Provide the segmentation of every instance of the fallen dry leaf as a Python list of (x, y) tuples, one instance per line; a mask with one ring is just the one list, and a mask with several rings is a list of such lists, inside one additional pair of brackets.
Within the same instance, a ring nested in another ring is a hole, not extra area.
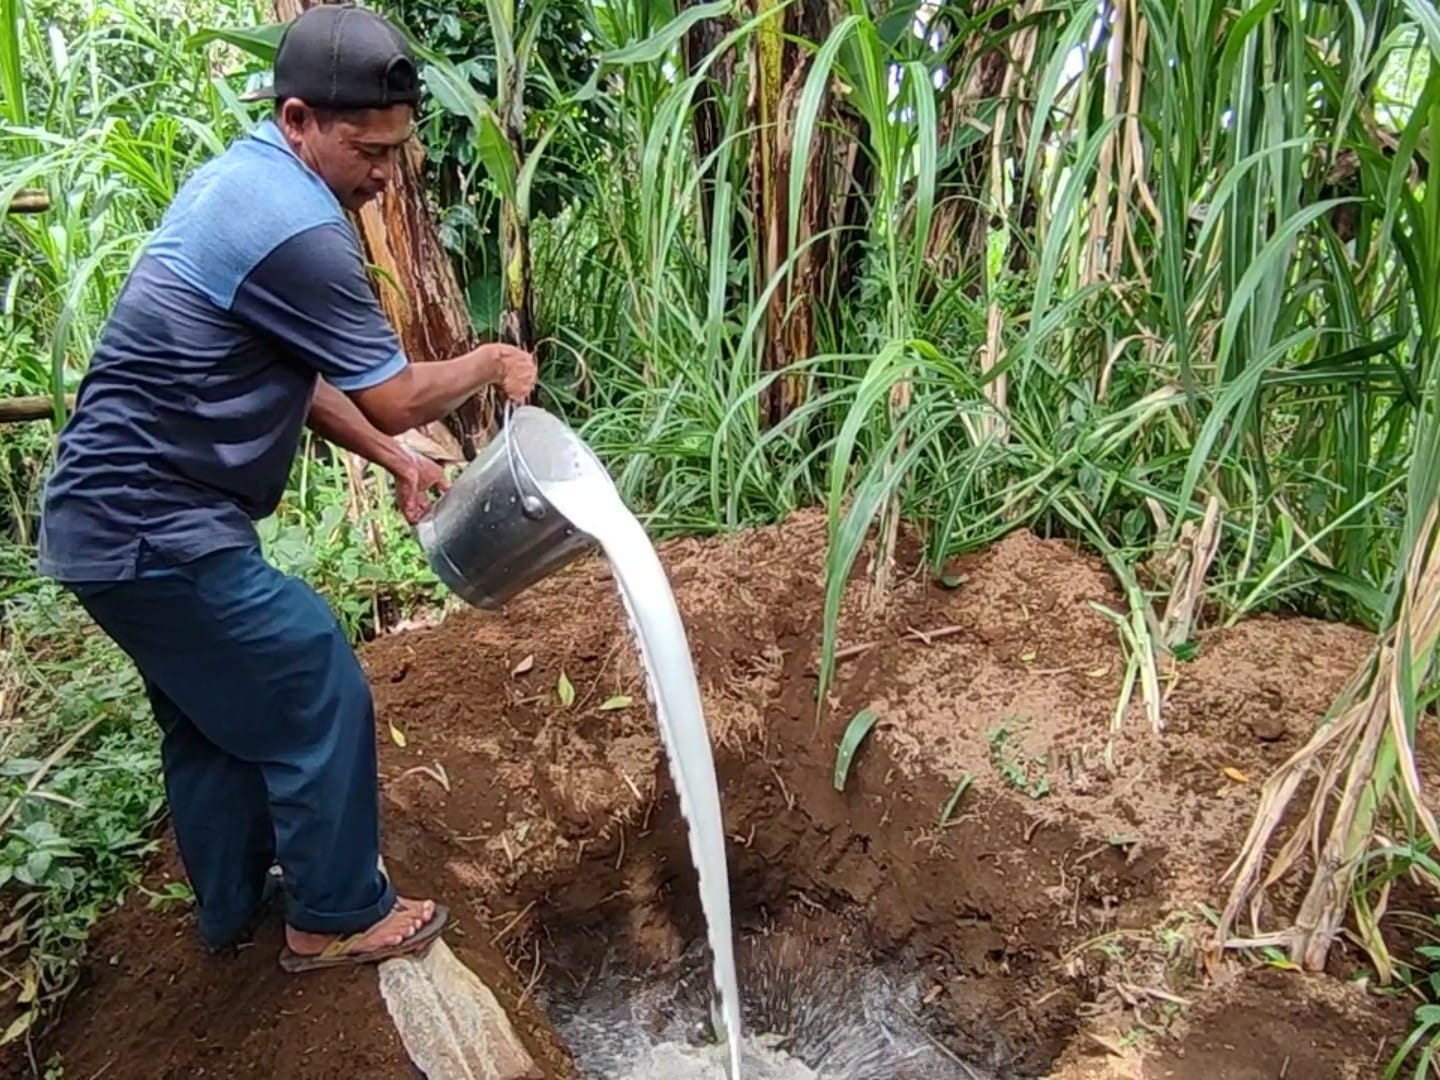
[(1224, 766), (1222, 771), (1226, 777), (1237, 783), (1244, 784), (1249, 783), (1249, 778), (1247, 774), (1231, 766)]
[(512, 674), (517, 676), (525, 673), (529, 671), (534, 667), (535, 657), (531, 654), (522, 659), (512, 670)]

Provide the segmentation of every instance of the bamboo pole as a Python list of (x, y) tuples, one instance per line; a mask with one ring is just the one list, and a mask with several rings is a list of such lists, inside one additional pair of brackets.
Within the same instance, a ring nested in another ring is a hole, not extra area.
[[(0, 424), (7, 424), (50, 419), (54, 416), (55, 404), (53, 397), (46, 395), (0, 398)], [(67, 410), (73, 410), (76, 398), (74, 394), (68, 394), (65, 399)]]
[(51, 204), (49, 196), (44, 192), (36, 190), (21, 190), (12, 199), (6, 207), (6, 214), (38, 214), (47, 211)]

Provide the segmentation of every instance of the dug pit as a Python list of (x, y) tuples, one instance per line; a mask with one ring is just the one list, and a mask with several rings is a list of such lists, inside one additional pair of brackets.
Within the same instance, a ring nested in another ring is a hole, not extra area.
[[(782, 526), (662, 547), (696, 663), (720, 778), (746, 1023), (827, 1077), (1136, 1077), (1269, 1076), (1374, 1076), (1375, 1048), (1402, 1033), (1405, 1017), (1334, 981), (1286, 979), (1240, 967), (1216, 985), (1199, 979), (1192, 948), (1255, 807), (1259, 777), (1299, 747), (1370, 644), (1360, 630), (1301, 620), (1262, 619), (1201, 636), (1195, 660), (1167, 672), (1166, 731), (1152, 734), (1139, 709), (1111, 724), (1125, 666), (1103, 608), (1124, 603), (1102, 566), (1065, 543), (1021, 532), (947, 569), (950, 589), (919, 573), (900, 582), (889, 604), (867, 612), (858, 581), (844, 602), (837, 681), (823, 711), (815, 710), (826, 532), (823, 515), (802, 513)], [(708, 960), (686, 836), (615, 587), (602, 560), (590, 559), (536, 586), (498, 615), (459, 611), (437, 626), (391, 635), (362, 650), (379, 708), (386, 863), (405, 892), (441, 897), (452, 906), (451, 948), (493, 988), (545, 1076), (679, 1077), (666, 1055), (707, 1032)], [(274, 970), (277, 924), (237, 958), (204, 958), (180, 913), (133, 903), (102, 927), (83, 990), (36, 1054), (62, 1053), (68, 1076), (413, 1076), (371, 979), (340, 971), (289, 980)], [(834, 750), (860, 709), (880, 717), (837, 790)]]
[[(719, 760), (747, 1030), (783, 1039), (806, 1064), (840, 1080), (879, 1075), (901, 1077), (1044, 1076), (1076, 1032), (1081, 1003), (1095, 999), (1095, 986), (1062, 974), (1066, 924), (1085, 913), (1153, 896), (1158, 849), (1130, 862), (1119, 845), (1086, 843), (1076, 831), (1053, 824), (1045, 829), (1011, 797), (974, 791), (941, 829), (940, 812), (949, 793), (941, 783), (907, 780), (881, 740), (861, 750), (844, 793), (832, 785), (834, 739), (813, 736), (807, 724), (771, 725), (770, 737), (740, 752), (722, 751)], [(510, 934), (516, 966), (539, 957), (541, 999), (588, 1077), (624, 1078), (618, 1066), (660, 1043), (687, 1041), (705, 1027), (709, 975), (703, 925), (677, 799), (663, 782), (637, 821), (617, 825), (614, 841), (589, 846), (574, 864), (555, 867), (522, 932)]]

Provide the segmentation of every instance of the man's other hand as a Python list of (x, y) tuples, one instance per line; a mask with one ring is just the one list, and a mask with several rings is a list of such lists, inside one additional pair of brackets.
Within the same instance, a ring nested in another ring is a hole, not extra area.
[(431, 505), (430, 492), (443, 493), (449, 489), (450, 482), (439, 465), (427, 458), (408, 450), (405, 455), (406, 463), (393, 472), (396, 489), (396, 503), (410, 525), (416, 525), (427, 513)]
[(491, 351), (491, 358), (496, 367), (495, 382), (511, 400), (518, 402), (528, 397), (534, 388), (537, 372), (536, 362), (531, 354), (521, 349), (505, 344), (496, 343), (485, 347)]

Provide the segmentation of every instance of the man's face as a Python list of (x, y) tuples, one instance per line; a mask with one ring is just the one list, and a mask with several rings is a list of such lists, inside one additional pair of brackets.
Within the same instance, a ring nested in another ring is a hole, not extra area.
[(359, 209), (383, 191), (393, 178), (398, 156), (412, 131), (413, 111), (410, 105), (397, 105), (382, 109), (358, 110), (335, 116), (323, 124), (313, 110), (298, 100), (285, 102), (281, 116), (281, 127), (296, 154), (318, 174), (346, 208), (353, 211)]

